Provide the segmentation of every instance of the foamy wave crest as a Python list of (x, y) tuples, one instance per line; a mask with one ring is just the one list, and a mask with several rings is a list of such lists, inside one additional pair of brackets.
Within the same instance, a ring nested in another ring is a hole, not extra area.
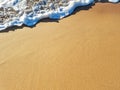
[[(24, 24), (28, 26), (32, 26), (34, 25), (40, 20), (44, 18), (56, 19), (60, 19), (71, 14), (74, 10), (76, 7), (81, 6), (85, 6), (91, 4), (95, 2), (94, 0), (0, 0), (0, 30), (3, 30), (7, 28), (7, 27), (16, 26), (20, 26)], [(109, 0), (109, 2), (113, 2), (115, 3), (120, 1), (118, 0)]]

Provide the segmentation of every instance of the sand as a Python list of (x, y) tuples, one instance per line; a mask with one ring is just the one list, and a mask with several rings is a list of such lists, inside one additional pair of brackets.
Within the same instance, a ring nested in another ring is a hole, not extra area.
[(120, 4), (98, 3), (89, 10), (82, 10), (70, 16), (59, 21), (54, 21), (50, 20), (47, 23), (45, 19), (33, 28), (25, 27), (19, 28), (14, 31), (11, 31), (14, 28), (8, 28), (11, 30), (7, 32), (0, 33), (0, 90), (120, 90)]

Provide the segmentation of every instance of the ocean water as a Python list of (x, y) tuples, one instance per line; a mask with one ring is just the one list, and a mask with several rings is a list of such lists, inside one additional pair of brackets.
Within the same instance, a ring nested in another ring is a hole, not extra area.
[[(73, 12), (75, 8), (79, 6), (84, 6), (85, 8), (85, 6), (93, 3), (94, 5), (95, 1), (93, 0), (0, 0), (0, 30), (3, 30), (7, 28), (8, 27), (16, 26), (20, 26), (24, 24), (28, 26), (33, 26), (39, 21), (44, 18), (56, 19), (60, 19), (69, 15)], [(109, 0), (109, 2), (111, 2), (116, 3), (120, 1), (118, 0)]]

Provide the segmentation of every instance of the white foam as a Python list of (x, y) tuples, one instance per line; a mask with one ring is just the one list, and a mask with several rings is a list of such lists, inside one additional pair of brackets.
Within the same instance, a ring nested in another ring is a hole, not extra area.
[[(38, 21), (44, 18), (59, 19), (63, 18), (63, 17), (67, 16), (73, 12), (76, 7), (81, 6), (85, 6), (90, 4), (94, 2), (94, 0), (70, 0), (68, 6), (64, 7), (62, 7), (62, 6), (58, 8), (55, 10), (50, 10), (48, 11), (46, 10), (47, 11), (43, 10), (45, 11), (40, 10), (41, 13), (36, 12), (38, 13), (35, 12), (35, 10), (39, 7), (37, 6), (33, 6), (32, 8), (32, 12), (28, 14), (26, 13), (25, 13), (24, 9), (27, 8), (27, 0), (0, 0), (0, 7), (6, 7), (4, 8), (12, 7), (14, 10), (19, 12), (17, 17), (14, 17), (10, 20), (0, 24), (0, 30), (3, 30), (7, 28), (7, 27), (16, 26), (21, 26), (23, 24), (30, 26), (31, 26), (35, 25)], [(109, 2), (117, 2), (120, 0), (109, 0)], [(45, 13), (42, 13), (43, 12)]]
[(119, 0), (107, 0), (110, 2), (115, 3), (119, 2)]

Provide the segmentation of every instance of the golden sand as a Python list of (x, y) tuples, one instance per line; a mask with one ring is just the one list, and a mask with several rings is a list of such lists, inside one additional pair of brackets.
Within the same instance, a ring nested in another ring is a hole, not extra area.
[(43, 21), (38, 24), (33, 28), (24, 27), (23, 29), (18, 29), (14, 31), (4, 32), (6, 33), (0, 33), (0, 90), (120, 90), (120, 4), (111, 4), (99, 3), (92, 7), (92, 9), (86, 10), (82, 10), (73, 15), (70, 16), (59, 21), (59, 23), (55, 22), (47, 22)]

